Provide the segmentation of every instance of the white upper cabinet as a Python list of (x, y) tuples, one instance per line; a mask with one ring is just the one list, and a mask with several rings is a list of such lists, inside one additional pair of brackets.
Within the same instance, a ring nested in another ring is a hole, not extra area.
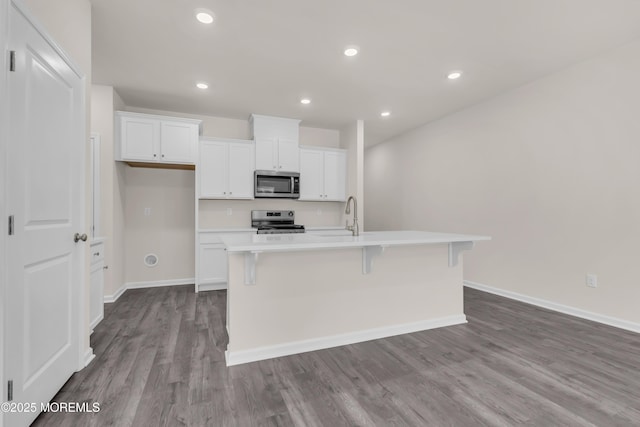
[(346, 163), (347, 157), (346, 150), (303, 147), (305, 148), (300, 148), (300, 200), (315, 201), (344, 201), (346, 198)]
[(180, 163), (195, 163), (197, 152), (197, 142), (199, 137), (198, 126), (190, 123), (177, 122), (171, 121), (160, 121), (160, 151), (161, 161)]
[(280, 138), (256, 138), (256, 170), (268, 170), (294, 172), (299, 172), (299, 149), (297, 141)]
[(254, 149), (255, 145), (252, 143), (228, 143), (228, 185), (229, 197), (234, 198), (254, 199), (254, 172), (255, 168), (254, 164)]
[(256, 149), (255, 153), (256, 159), (255, 164), (257, 170), (268, 170), (294, 172), (299, 172), (299, 120), (266, 116), (252, 115), (251, 119), (253, 134), (256, 144)]
[(200, 143), (199, 158), (197, 166), (198, 192), (198, 197), (202, 199), (250, 199), (254, 198), (253, 187), (254, 157), (254, 145), (252, 141), (207, 139), (203, 138)]
[(278, 170), (278, 149), (277, 147), (278, 143), (277, 138), (256, 138), (255, 147), (255, 154), (256, 158), (255, 162), (257, 170)]
[(201, 120), (178, 118), (117, 111), (116, 116), (117, 136), (119, 140), (116, 146), (116, 160), (150, 163), (185, 164), (195, 164), (197, 156), (197, 148)]
[(299, 200), (324, 200), (324, 152), (319, 150), (300, 148), (300, 196)]
[(199, 153), (199, 160), (196, 169), (199, 182), (199, 198), (226, 198), (227, 184), (226, 185), (227, 173), (227, 144), (223, 142), (203, 141), (200, 142)]

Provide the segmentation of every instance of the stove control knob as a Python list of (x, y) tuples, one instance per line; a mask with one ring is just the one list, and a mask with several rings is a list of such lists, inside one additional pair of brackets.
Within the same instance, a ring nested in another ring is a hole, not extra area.
[(288, 213), (288, 217), (289, 215), (290, 217), (294, 215), (294, 212), (293, 211), (289, 211)]

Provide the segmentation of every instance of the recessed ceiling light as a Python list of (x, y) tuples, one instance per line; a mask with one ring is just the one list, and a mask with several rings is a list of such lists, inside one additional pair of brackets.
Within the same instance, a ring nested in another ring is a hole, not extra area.
[(196, 9), (196, 19), (200, 22), (204, 24), (210, 24), (214, 21), (213, 14), (209, 11), (205, 9)]
[(308, 98), (303, 98), (300, 100), (300, 104), (301, 103), (306, 105), (311, 103), (311, 100)]
[(382, 117), (387, 117), (391, 115), (390, 111), (384, 111), (380, 113), (381, 118)]
[(203, 89), (203, 90), (208, 88), (209, 87), (208, 84), (204, 83), (197, 83), (196, 86), (197, 88), (202, 89)]
[(351, 47), (347, 47), (344, 51), (344, 55), (350, 57), (354, 56), (358, 54), (358, 48), (354, 46), (349, 46)]
[(462, 73), (461, 71), (451, 71), (447, 76), (448, 79), (453, 80), (457, 79), (461, 77)]

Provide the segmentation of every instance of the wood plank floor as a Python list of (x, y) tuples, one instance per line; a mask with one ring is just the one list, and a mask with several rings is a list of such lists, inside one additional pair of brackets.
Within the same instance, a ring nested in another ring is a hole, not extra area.
[(107, 305), (105, 317), (90, 339), (97, 359), (67, 382), (54, 400), (62, 402), (100, 402), (101, 412), (94, 414), (68, 413), (44, 413), (35, 421), (34, 426), (347, 426), (360, 425), (387, 426), (640, 426), (640, 335), (567, 316), (470, 289), (465, 289), (465, 312), (470, 323), (227, 368), (223, 360), (227, 339), (225, 328), (225, 291), (194, 293), (192, 286), (128, 290), (116, 303)]

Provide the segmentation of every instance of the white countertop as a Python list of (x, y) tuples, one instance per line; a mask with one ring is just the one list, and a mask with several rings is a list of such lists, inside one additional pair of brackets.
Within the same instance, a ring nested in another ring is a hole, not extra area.
[(238, 252), (277, 252), (301, 250), (310, 250), (344, 248), (361, 248), (371, 246), (383, 246), (381, 247), (408, 245), (438, 244), (443, 243), (469, 242), (491, 240), (490, 236), (467, 235), (447, 233), (416, 231), (381, 231), (377, 232), (362, 232), (358, 237), (339, 235), (318, 235), (302, 233), (298, 234), (264, 234), (226, 235), (221, 238), (222, 242), (226, 245), (226, 250), (231, 253)]
[[(223, 227), (221, 228), (208, 228), (198, 229), (198, 233), (225, 233), (244, 232), (255, 233), (257, 228), (247, 227)], [(316, 231), (339, 230), (345, 230), (345, 226), (337, 225), (335, 226), (305, 226), (305, 230), (311, 232)]]

